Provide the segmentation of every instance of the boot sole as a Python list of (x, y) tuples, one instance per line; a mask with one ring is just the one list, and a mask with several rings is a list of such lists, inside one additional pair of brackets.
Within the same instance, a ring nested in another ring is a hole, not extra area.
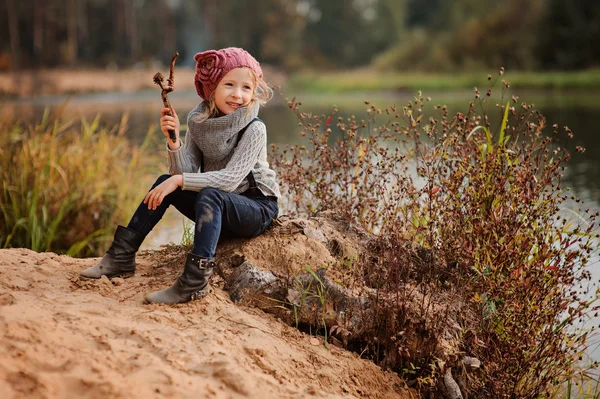
[(213, 288), (209, 287), (208, 289), (200, 294), (201, 293), (195, 293), (191, 296), (189, 301), (185, 302), (175, 303), (160, 303), (149, 301), (146, 299), (144, 300), (144, 304), (148, 305), (149, 304), (166, 305), (170, 305), (183, 304), (198, 300), (200, 300), (204, 298), (212, 292), (213, 292)]
[(203, 299), (204, 298), (210, 294), (213, 290), (211, 286), (209, 286), (208, 289), (204, 290), (205, 291), (195, 293), (191, 295), (190, 301), (194, 301)]
[[(106, 275), (102, 275), (107, 277), (108, 279), (119, 278), (127, 279), (133, 277), (135, 273), (131, 272), (126, 272), (128, 273), (124, 273), (110, 276)], [(79, 278), (85, 280), (97, 280), (101, 279), (102, 276), (99, 277), (89, 277), (81, 275), (79, 275)]]

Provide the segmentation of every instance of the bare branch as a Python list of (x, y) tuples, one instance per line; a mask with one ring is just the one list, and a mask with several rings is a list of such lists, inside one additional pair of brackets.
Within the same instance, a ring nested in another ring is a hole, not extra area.
[[(165, 108), (169, 108), (169, 114), (171, 117), (174, 113), (167, 96), (168, 93), (174, 91), (174, 67), (176, 59), (180, 53), (175, 52), (171, 60), (169, 78), (167, 81), (167, 86), (163, 86), (164, 79), (163, 75), (158, 71), (153, 77), (153, 82), (158, 85), (161, 89), (161, 97)], [(176, 138), (174, 130), (169, 130), (169, 137), (172, 142), (175, 142)]]

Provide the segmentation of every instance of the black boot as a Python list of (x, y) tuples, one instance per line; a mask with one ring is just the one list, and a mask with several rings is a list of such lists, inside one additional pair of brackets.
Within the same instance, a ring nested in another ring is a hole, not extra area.
[(135, 271), (135, 254), (146, 236), (122, 226), (118, 226), (114, 235), (114, 239), (110, 247), (107, 252), (98, 264), (84, 270), (80, 273), (80, 277), (97, 279), (106, 274), (107, 278), (120, 277), (132, 277)]
[(208, 294), (210, 290), (209, 281), (214, 271), (216, 265), (213, 259), (202, 258), (190, 253), (187, 257), (183, 272), (172, 286), (168, 288), (148, 294), (146, 298), (146, 303), (172, 304), (188, 302), (192, 300), (197, 300), (202, 298)]

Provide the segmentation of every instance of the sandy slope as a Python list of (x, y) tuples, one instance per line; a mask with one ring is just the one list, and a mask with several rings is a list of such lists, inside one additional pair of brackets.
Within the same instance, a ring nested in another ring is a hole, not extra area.
[(153, 252), (138, 256), (138, 272), (134, 278), (123, 280), (80, 281), (77, 277), (80, 270), (94, 263), (96, 259), (76, 259), (49, 253), (37, 253), (23, 249), (0, 250), (0, 398), (150, 398), (154, 397), (201, 398), (411, 398), (396, 375), (383, 372), (373, 364), (332, 345), (328, 348), (305, 335), (256, 309), (239, 307), (231, 302), (226, 292), (218, 288), (203, 301), (174, 306), (143, 305), (142, 301), (146, 292), (169, 285), (180, 272), (176, 266), (156, 267), (160, 260)]

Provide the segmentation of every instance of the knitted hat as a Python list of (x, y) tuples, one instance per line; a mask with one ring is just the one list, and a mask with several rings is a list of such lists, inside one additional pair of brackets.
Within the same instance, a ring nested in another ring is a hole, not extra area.
[(247, 67), (251, 69), (262, 79), (262, 70), (259, 63), (247, 52), (240, 48), (231, 47), (218, 50), (210, 50), (196, 54), (194, 58), (197, 64), (194, 79), (196, 90), (199, 96), (204, 100), (208, 100), (220, 81), (230, 70), (240, 67)]

